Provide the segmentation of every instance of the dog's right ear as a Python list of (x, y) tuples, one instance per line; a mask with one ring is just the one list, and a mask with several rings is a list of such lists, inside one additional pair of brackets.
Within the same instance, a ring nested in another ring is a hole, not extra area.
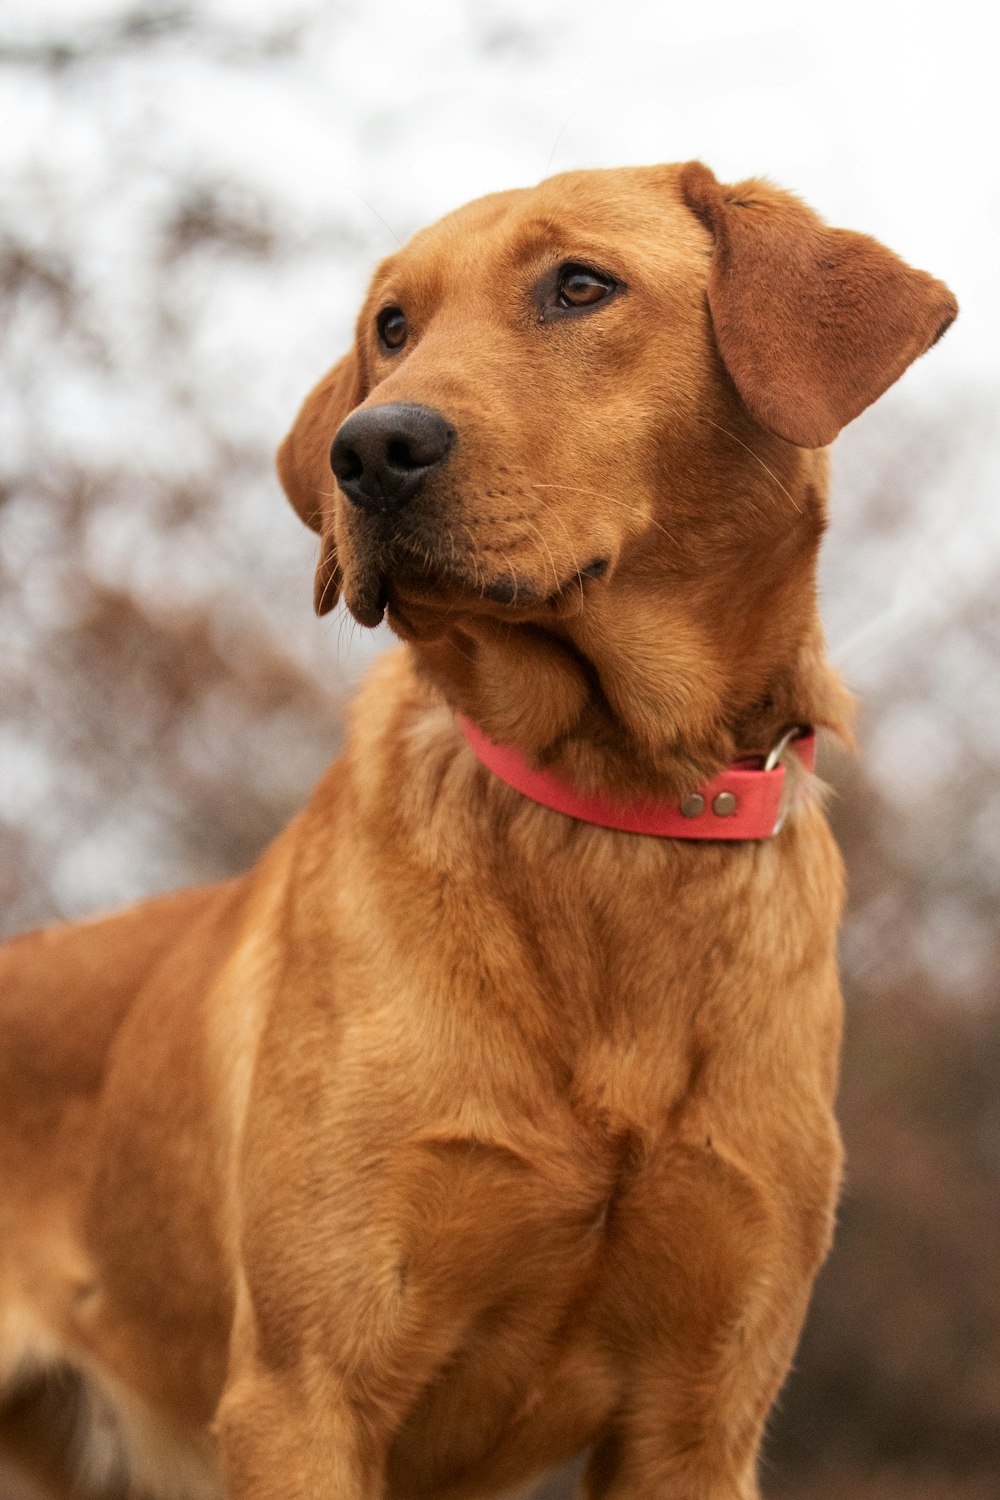
[(357, 357), (353, 349), (333, 367), (307, 396), (290, 431), (278, 449), (276, 461), (278, 474), (290, 502), (302, 520), (322, 537), (322, 548), (315, 581), (314, 603), (317, 614), (324, 614), (334, 607), (340, 595), (341, 573), (337, 560), (334, 530), (335, 522), (333, 503), (335, 484), (329, 457), (333, 439), (342, 422), (361, 400), (360, 381)]

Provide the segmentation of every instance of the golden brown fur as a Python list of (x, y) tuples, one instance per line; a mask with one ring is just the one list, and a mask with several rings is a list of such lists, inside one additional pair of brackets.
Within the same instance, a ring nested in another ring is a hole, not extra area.
[[(591, 1496), (751, 1500), (761, 1428), (792, 1356), (813, 1276), (828, 1247), (841, 1155), (832, 1111), (841, 1014), (833, 947), (843, 891), (839, 861), (811, 783), (802, 775), (777, 838), (729, 845), (644, 838), (577, 823), (520, 798), (477, 763), (459, 732), (456, 708), (588, 790), (673, 797), (802, 721), (845, 731), (848, 701), (824, 662), (813, 575), (825, 514), (825, 443), (944, 330), (956, 310), (948, 290), (866, 238), (828, 229), (798, 201), (760, 181), (725, 189), (696, 165), (568, 175), (470, 205), (422, 233), (377, 270), (353, 349), (310, 396), (278, 459), (290, 500), (321, 536), (316, 608), (343, 596), (360, 621), (388, 618), (407, 645), (380, 662), (355, 704), (348, 751), (253, 871), (238, 881), (18, 939), (0, 953), (0, 1375), (15, 1392), (33, 1370), (72, 1366), (118, 1424), (92, 1423), (89, 1463), (98, 1492), (126, 1473), (158, 1495), (264, 1500), (480, 1495), (515, 1485), (587, 1447)], [(352, 409), (399, 401), (436, 407), (459, 433), (449, 464), (393, 536), (344, 500), (329, 471), (330, 440)], [(539, 289), (564, 260), (601, 266), (626, 289), (577, 317), (554, 312)], [(411, 337), (398, 353), (378, 348), (373, 318), (386, 303), (405, 306)], [(45, 1431), (25, 1439), (24, 1406), (6, 1425), (7, 1456), (45, 1453)]]

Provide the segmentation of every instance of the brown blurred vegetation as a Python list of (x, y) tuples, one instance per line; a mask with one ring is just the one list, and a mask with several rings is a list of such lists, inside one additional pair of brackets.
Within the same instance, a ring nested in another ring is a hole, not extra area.
[[(1000, 1027), (995, 1010), (945, 1007), (928, 986), (903, 981), (873, 991), (848, 977), (848, 1011), (839, 1111), (847, 1148), (847, 1174), (834, 1252), (820, 1277), (795, 1368), (771, 1428), (769, 1494), (833, 1500), (861, 1495), (876, 1500), (975, 1500), (1000, 1494), (1000, 1099)], [(841, 835), (850, 870), (853, 844), (847, 829)]]

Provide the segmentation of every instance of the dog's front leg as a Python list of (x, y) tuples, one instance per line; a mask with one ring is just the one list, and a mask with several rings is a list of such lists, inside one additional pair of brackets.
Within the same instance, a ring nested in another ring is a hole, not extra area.
[[(812, 1181), (806, 1189), (804, 1177), (777, 1194), (706, 1141), (702, 1146), (676, 1146), (658, 1165), (659, 1182), (645, 1185), (630, 1217), (624, 1213), (618, 1252), (634, 1271), (630, 1283), (623, 1279), (618, 1311), (627, 1368), (619, 1411), (593, 1453), (585, 1484), (589, 1500), (758, 1500), (757, 1456), (767, 1416), (792, 1360), (815, 1272), (827, 1248), (839, 1174), (840, 1148), (832, 1122), (811, 1142)], [(796, 1152), (786, 1156), (793, 1175)]]
[(267, 1369), (251, 1366), (228, 1384), (215, 1424), (221, 1451), (227, 1500), (377, 1500), (383, 1490), (384, 1450), (376, 1428), (325, 1372), (296, 1369)]
[[(213, 1426), (219, 1447), (228, 1500), (381, 1500), (390, 1445), (418, 1395), (453, 1350), (465, 1318), (460, 1306), (429, 1308), (419, 1294), (407, 1295), (405, 1273), (380, 1235), (364, 1246), (353, 1245), (345, 1259), (302, 1252), (310, 1243), (307, 1221), (301, 1219), (298, 1240), (287, 1246), (281, 1234), (277, 1259), (257, 1261), (242, 1279), (230, 1348), (229, 1373)], [(254, 1243), (259, 1254), (265, 1241), (258, 1235)]]

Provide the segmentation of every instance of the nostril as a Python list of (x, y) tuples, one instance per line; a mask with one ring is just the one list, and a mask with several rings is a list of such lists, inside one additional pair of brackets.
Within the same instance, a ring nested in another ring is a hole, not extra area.
[(361, 457), (355, 450), (348, 448), (342, 448), (335, 454), (335, 461), (332, 466), (337, 479), (341, 481), (349, 481), (359, 479), (363, 472), (363, 463)]
[(427, 466), (415, 457), (410, 446), (406, 441), (399, 439), (393, 439), (388, 442), (386, 452), (387, 460), (393, 468), (404, 471), (408, 471)]

